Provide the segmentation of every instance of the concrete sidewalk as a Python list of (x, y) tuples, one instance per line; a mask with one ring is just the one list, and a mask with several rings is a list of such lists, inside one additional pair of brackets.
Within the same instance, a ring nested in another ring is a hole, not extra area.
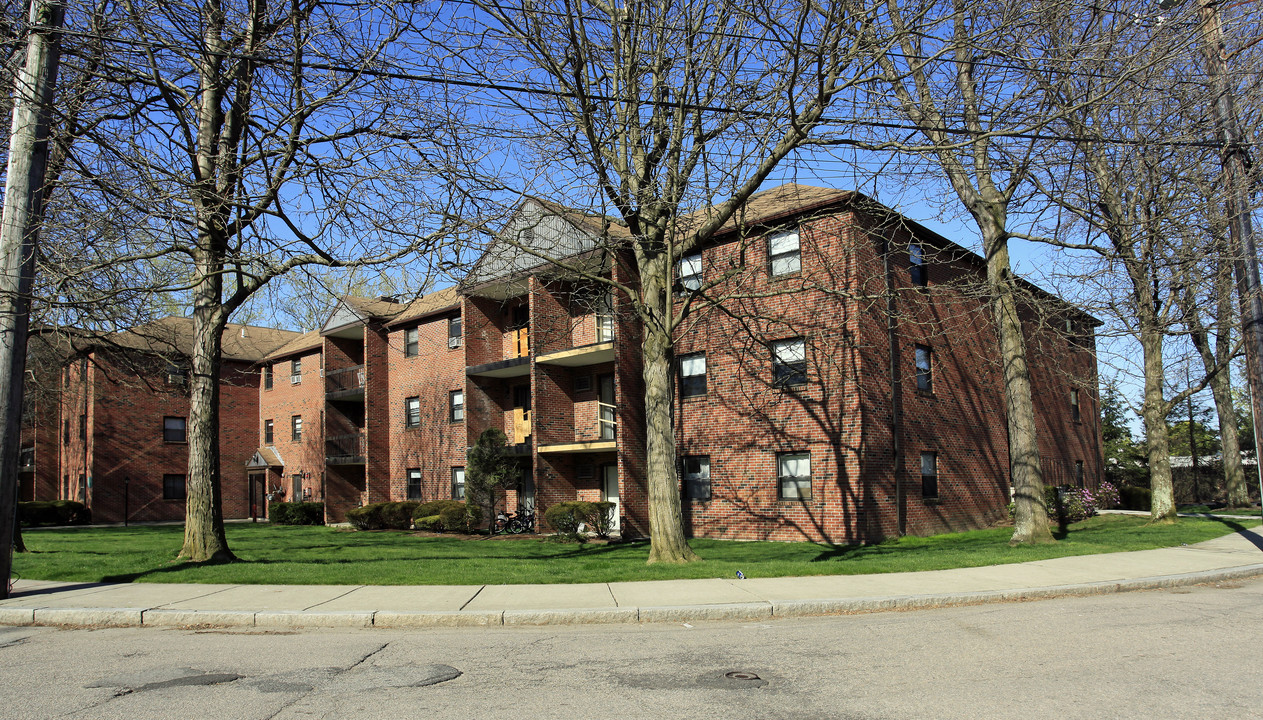
[(709, 620), (750, 620), (948, 606), (1171, 587), (1263, 575), (1263, 533), (1249, 530), (1190, 546), (1124, 553), (1070, 557), (1017, 564), (898, 574), (739, 579), (735, 578), (555, 585), (387, 586), (187, 585), (145, 583), (113, 585), (19, 580), (12, 597), (0, 602), (0, 624), (93, 626), (424, 627), (673, 622)]

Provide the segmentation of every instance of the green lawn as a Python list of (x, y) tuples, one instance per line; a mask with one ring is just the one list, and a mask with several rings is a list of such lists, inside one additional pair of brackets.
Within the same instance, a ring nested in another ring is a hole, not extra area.
[(883, 573), (993, 565), (1075, 555), (1148, 549), (1209, 540), (1241, 528), (1258, 526), (1259, 522), (1183, 519), (1176, 524), (1149, 526), (1143, 517), (1107, 515), (1074, 524), (1058, 543), (1042, 546), (1009, 548), (1010, 527), (920, 538), (908, 537), (872, 546), (832, 546), (808, 543), (737, 542), (695, 539), (691, 545), (706, 561), (683, 566), (646, 566), (648, 542), (616, 544), (564, 544), (533, 538), (463, 539), (415, 536), (404, 532), (358, 532), (311, 527), (229, 524), (227, 537), (240, 562), (202, 566), (173, 560), (182, 543), (182, 526), (28, 530), (23, 534), (30, 553), (15, 555), (14, 569), (21, 578), (69, 581), (312, 584), (491, 584), (600, 582), (734, 576), (739, 569), (748, 577)]

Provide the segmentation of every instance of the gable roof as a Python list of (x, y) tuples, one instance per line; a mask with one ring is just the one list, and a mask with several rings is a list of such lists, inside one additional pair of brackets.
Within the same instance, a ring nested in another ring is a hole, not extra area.
[(264, 359), (270, 360), (308, 350), (321, 348), (324, 344), (319, 330), (313, 330), (301, 334), (269, 353)]
[(604, 215), (567, 208), (557, 203), (537, 198), (528, 198), (519, 205), (461, 283), (462, 288), (468, 288), (503, 279), (521, 276), (548, 264), (550, 258), (558, 259), (576, 257), (602, 248), (607, 240), (622, 241), (631, 237), (627, 228), (619, 221)]
[(327, 333), (357, 323), (365, 323), (371, 320), (381, 321), (391, 327), (424, 317), (428, 315), (458, 307), (460, 303), (460, 296), (456, 287), (449, 287), (426, 294), (408, 302), (399, 302), (385, 298), (371, 299), (349, 296), (341, 298), (339, 304), (327, 319), (320, 332)]
[(388, 326), (396, 326), (420, 319), (429, 315), (459, 307), (460, 303), (460, 295), (457, 287), (449, 287), (426, 295), (411, 302), (397, 315), (393, 319), (388, 321)]
[[(187, 355), (191, 353), (193, 344), (193, 319), (188, 317), (169, 316), (125, 330), (116, 332), (99, 338), (76, 341), (76, 348), (83, 350), (104, 347), (116, 347), (163, 355)], [(225, 328), (222, 335), (222, 351), (224, 359), (251, 362), (257, 362), (279, 347), (299, 336), (298, 332), (247, 325), (230, 323)]]

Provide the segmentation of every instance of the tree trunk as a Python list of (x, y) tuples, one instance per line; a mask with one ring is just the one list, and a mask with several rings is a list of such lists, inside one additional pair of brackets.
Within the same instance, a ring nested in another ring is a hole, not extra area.
[[(222, 561), (235, 559), (227, 544), (222, 514), (219, 432), (219, 386), (221, 371), (222, 334), (229, 314), (221, 301), (222, 282), (218, 272), (208, 272), (209, 267), (200, 267), (201, 280), (195, 288), (188, 430), (189, 457), (186, 484), (186, 523), (184, 541), (179, 557), (198, 562), (211, 560)], [(210, 238), (213, 234), (204, 232), (203, 237)], [(202, 242), (215, 243), (213, 239), (206, 239)]]
[(683, 563), (700, 560), (687, 543), (684, 532), (671, 412), (672, 398), (669, 316), (671, 299), (662, 280), (666, 272), (647, 262), (642, 276), (644, 305), (643, 374), (645, 384), (647, 460), (646, 464), (651, 547), (648, 563)]
[(1170, 522), (1176, 518), (1170, 462), (1168, 430), (1166, 422), (1167, 406), (1163, 393), (1164, 368), (1161, 330), (1142, 319), (1141, 336), (1145, 392), (1142, 412), (1146, 435), (1146, 448), (1149, 462), (1151, 497), (1151, 517), (1153, 521)]
[(1015, 525), (1010, 544), (1053, 542), (1045, 500), (1029, 369), (1027, 365), (1022, 325), (1015, 296), (1006, 240), (997, 228), (984, 241), (987, 257), (988, 288), (991, 296), (992, 311), (996, 322), (1003, 376), (1009, 439), (1009, 453), (1015, 510)]
[(1213, 376), (1210, 383), (1217, 413), (1221, 440), (1222, 457), (1227, 503), (1230, 507), (1243, 507), (1249, 505), (1246, 474), (1241, 458), (1239, 437), (1237, 428), (1235, 404), (1231, 392), (1229, 370), (1225, 368)]

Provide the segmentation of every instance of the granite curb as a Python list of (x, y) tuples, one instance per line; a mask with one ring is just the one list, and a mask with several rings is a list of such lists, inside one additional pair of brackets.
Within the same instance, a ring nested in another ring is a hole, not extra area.
[(1263, 575), (1263, 563), (1170, 575), (1026, 588), (899, 595), (664, 606), (450, 611), (314, 611), (180, 610), (157, 608), (0, 607), (0, 625), (76, 627), (166, 627), (367, 628), (435, 628), (668, 623), (707, 621), (745, 621), (913, 610), (1150, 590), (1243, 579)]

